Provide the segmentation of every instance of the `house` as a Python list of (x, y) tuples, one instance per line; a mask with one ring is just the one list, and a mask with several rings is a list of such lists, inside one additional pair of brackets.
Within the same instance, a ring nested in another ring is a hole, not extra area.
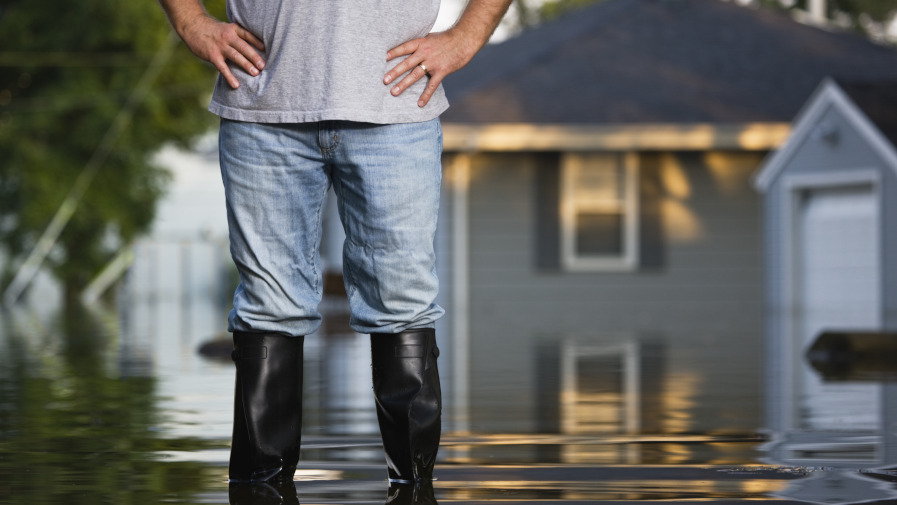
[[(850, 457), (852, 465), (880, 466), (897, 463), (897, 435), (891, 427), (897, 420), (897, 388), (892, 381), (856, 374), (847, 381), (825, 378), (809, 364), (807, 353), (824, 332), (857, 333), (892, 332), (878, 340), (879, 353), (894, 352), (897, 341), (885, 347), (897, 326), (897, 221), (897, 81), (857, 81), (826, 79), (810, 98), (794, 122), (793, 134), (784, 146), (763, 164), (754, 183), (763, 196), (765, 246), (767, 318), (766, 341), (768, 370), (766, 424), (777, 437), (773, 453), (778, 462), (837, 465), (843, 451), (861, 452), (866, 458)], [(840, 348), (858, 347), (835, 343)]]
[(449, 313), (439, 327), (449, 430), (485, 432), (641, 433), (752, 432), (763, 425), (764, 266), (761, 199), (752, 184), (760, 163), (788, 139), (792, 120), (822, 80), (829, 75), (876, 81), (897, 79), (897, 52), (854, 35), (799, 24), (785, 15), (717, 0), (605, 0), (483, 50), (470, 65), (445, 80), (451, 108), (443, 115), (445, 183), (440, 237), (442, 301)]

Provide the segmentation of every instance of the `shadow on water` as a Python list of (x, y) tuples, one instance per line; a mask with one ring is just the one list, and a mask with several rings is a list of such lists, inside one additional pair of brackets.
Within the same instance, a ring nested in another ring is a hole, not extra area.
[[(886, 437), (870, 432), (814, 432), (718, 434), (712, 433), (640, 435), (571, 433), (464, 433), (449, 429), (444, 438), (434, 493), (411, 489), (387, 489), (379, 439), (368, 408), (370, 386), (355, 377), (366, 373), (364, 338), (310, 339), (309, 354), (314, 358), (330, 353), (340, 354), (332, 363), (325, 359), (307, 367), (307, 415), (301, 463), (294, 482), (283, 486), (231, 486), (226, 483), (232, 378), (231, 364), (205, 360), (195, 351), (202, 342), (191, 340), (178, 345), (159, 337), (145, 338), (125, 316), (74, 308), (48, 321), (26, 311), (4, 311), (0, 332), (0, 504), (99, 504), (183, 503), (196, 504), (385, 503), (402, 504), (459, 503), (635, 503), (648, 501), (731, 503), (758, 501), (770, 503), (892, 503), (897, 495), (895, 462), (882, 457), (893, 453)], [(199, 328), (205, 339), (213, 332)]]

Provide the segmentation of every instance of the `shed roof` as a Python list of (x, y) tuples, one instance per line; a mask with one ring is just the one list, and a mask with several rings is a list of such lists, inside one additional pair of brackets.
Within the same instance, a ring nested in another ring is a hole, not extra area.
[[(831, 132), (837, 135), (837, 130), (831, 130), (824, 118), (829, 111), (836, 110), (852, 129), (865, 139), (870, 149), (878, 154), (885, 162), (885, 167), (897, 173), (897, 90), (897, 81), (882, 81), (868, 82), (825, 79), (795, 118), (793, 131), (787, 142), (778, 150), (774, 152), (762, 163), (754, 182), (757, 189), (765, 194), (780, 175), (787, 170), (796, 154), (805, 146), (807, 139), (824, 138)], [(857, 167), (844, 167), (849, 172)]]
[(740, 6), (720, 0), (606, 0), (539, 26), (507, 41), (486, 47), (468, 66), (446, 79), (446, 88), (452, 107), (442, 116), (447, 123), (613, 124), (665, 123), (746, 123), (791, 121), (821, 81), (828, 76), (857, 80), (897, 80), (897, 50), (868, 41), (856, 34), (825, 30), (798, 23), (782, 13)]

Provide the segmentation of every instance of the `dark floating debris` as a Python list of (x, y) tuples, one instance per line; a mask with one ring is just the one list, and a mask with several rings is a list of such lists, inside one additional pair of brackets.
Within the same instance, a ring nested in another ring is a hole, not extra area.
[(198, 354), (205, 358), (216, 361), (231, 361), (231, 354), (234, 348), (230, 335), (225, 333), (217, 335), (210, 340), (200, 345), (197, 350)]

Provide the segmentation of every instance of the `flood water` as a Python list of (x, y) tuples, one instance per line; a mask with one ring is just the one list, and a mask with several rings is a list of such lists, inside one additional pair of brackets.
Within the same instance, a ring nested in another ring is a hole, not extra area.
[[(338, 299), (324, 299), (325, 331), (306, 337), (303, 447), (294, 489), (229, 487), (227, 480), (234, 375), (225, 323), (234, 277), (229, 269), (225, 242), (211, 239), (186, 243), (162, 240), (137, 246), (136, 259), (116, 299), (92, 306), (63, 309), (32, 295), (30, 303), (0, 314), (0, 504), (153, 504), (387, 503), (385, 467), (371, 391), (368, 338), (345, 329), (345, 308)], [(809, 404), (793, 425), (801, 428), (780, 433), (762, 425), (763, 414), (756, 413), (757, 429), (745, 430), (754, 420), (709, 433), (630, 430), (624, 424), (604, 423), (600, 430), (555, 428), (535, 433), (520, 428), (539, 425), (516, 414), (489, 420), (488, 431), (459, 424), (453, 395), (447, 395), (443, 441), (436, 473), (435, 498), (441, 503), (746, 503), (897, 503), (897, 429), (897, 387), (887, 382), (860, 386), (861, 396), (841, 386), (840, 393)], [(682, 418), (703, 410), (683, 400), (655, 406), (668, 419)], [(741, 365), (736, 380), (763, 382), (762, 362)], [(607, 417), (603, 411), (619, 398), (593, 387), (592, 393), (610, 398), (587, 411), (591, 421)], [(590, 360), (586, 373), (599, 384), (613, 374), (599, 369), (612, 361)], [(544, 390), (562, 390), (561, 376), (533, 371)], [(726, 404), (771, 405), (768, 398), (728, 398)], [(512, 383), (498, 381), (509, 390), (489, 392), (488, 397), (519, 395)], [(473, 403), (468, 407), (494, 416), (495, 406)], [(390, 503), (414, 503), (414, 496), (392, 497)], [(444, 389), (453, 388), (451, 371), (443, 376)], [(738, 390), (768, 394), (769, 389), (758, 386)], [(693, 376), (702, 377), (701, 361), (694, 361)], [(208, 343), (219, 343), (209, 352), (199, 352)], [(538, 409), (557, 410), (558, 406), (545, 403)]]
[[(306, 394), (302, 460), (296, 476), (295, 490), (229, 488), (226, 480), (234, 368), (227, 358), (201, 356), (198, 347), (220, 336), (226, 311), (218, 296), (178, 295), (130, 299), (127, 307), (59, 310), (45, 313), (26, 308), (2, 312), (0, 352), (0, 504), (285, 503), (383, 503), (387, 500), (384, 464), (371, 400), (367, 338), (351, 335), (309, 336), (306, 347)], [(897, 496), (897, 473), (881, 463), (881, 454), (890, 454), (886, 438), (869, 432), (793, 433), (786, 444), (770, 433), (653, 435), (533, 433), (460, 433), (447, 422), (434, 493), (441, 503), (567, 503), (710, 502), (831, 503), (888, 502)], [(392, 503), (411, 503), (406, 496)]]

